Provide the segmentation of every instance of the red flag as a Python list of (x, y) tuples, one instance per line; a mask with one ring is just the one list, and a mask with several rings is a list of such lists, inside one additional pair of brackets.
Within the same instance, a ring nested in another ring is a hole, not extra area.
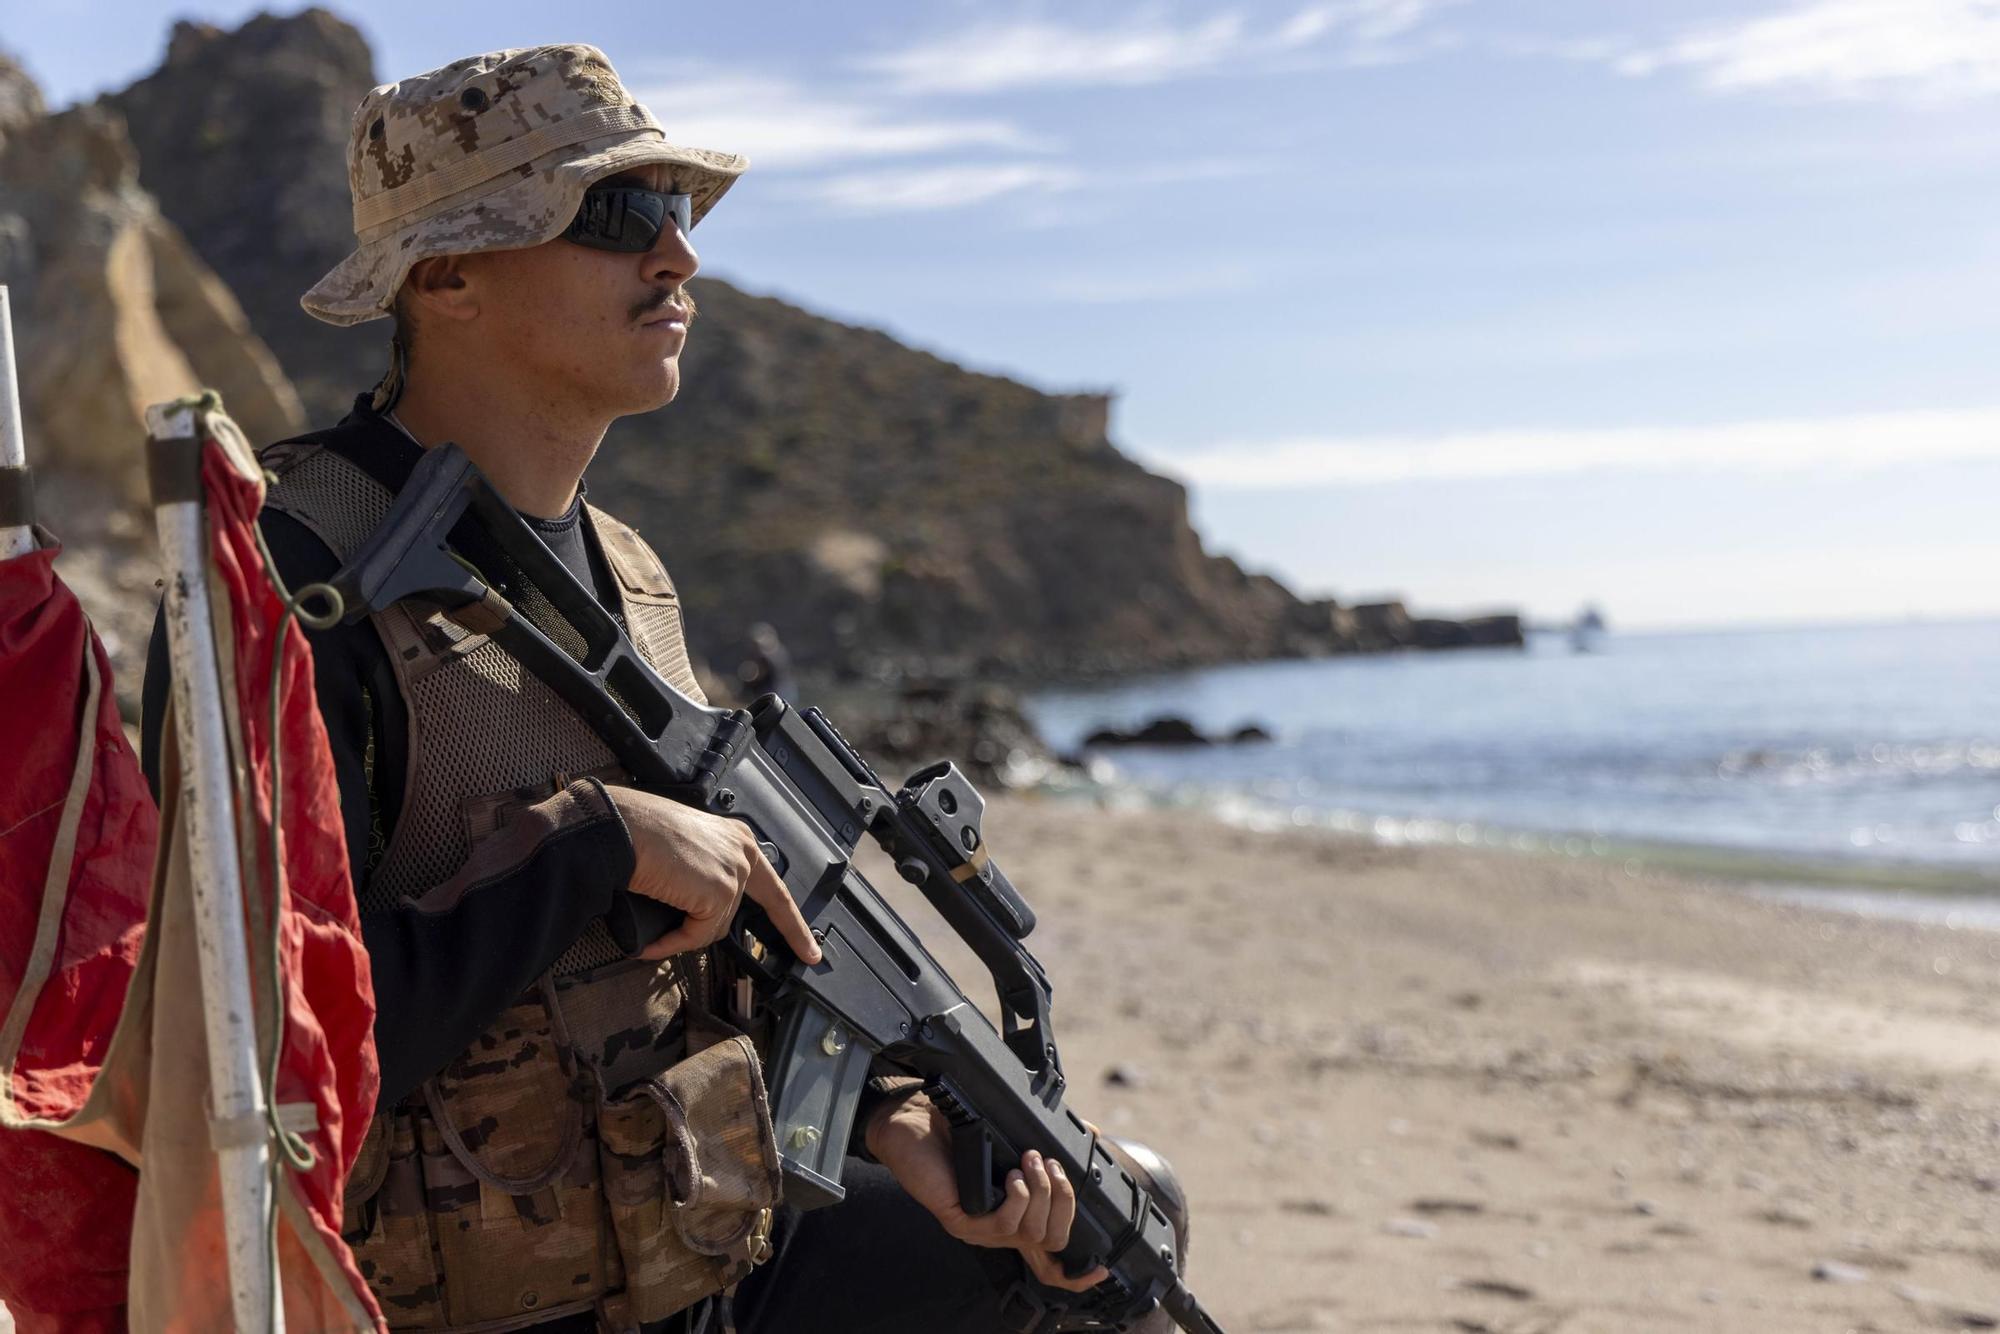
[[(0, 566), (0, 740), (35, 759), (20, 779), (0, 778), (0, 1011), (0, 1120), (52, 1130), (0, 1130), (0, 1292), (27, 1329), (160, 1328), (223, 1329), (231, 1320), (215, 1147), (246, 1128), (209, 1126), (206, 1052), (185, 831), (179, 827), (179, 766), (162, 773), (162, 828), (110, 701), (108, 665), (45, 549)], [(242, 435), (211, 401), (198, 409), (213, 626), (221, 674), (234, 767), (233, 798), (243, 871), (253, 976), (267, 982), (274, 962), (283, 996), (275, 1081), (265, 1092), (312, 1162), (278, 1167), (277, 1251), (287, 1324), (292, 1331), (378, 1328), (381, 1314), (339, 1236), (344, 1182), (366, 1129), (377, 1092), (372, 988), (349, 876), (337, 789), (315, 698), (310, 650), (267, 576), (254, 532), (264, 482)], [(255, 997), (261, 1031), (270, 1032), (278, 1013), (266, 984)], [(276, 732), (272, 728), (272, 650), (282, 642)], [(283, 827), (277, 867), (268, 860), (274, 820)], [(103, 1148), (143, 1167), (138, 1177)], [(177, 754), (170, 718), (164, 750)]]
[[(271, 844), (274, 744), (282, 790), (282, 884), (279, 942), (286, 1017), (276, 1084), (266, 1096), (281, 1108), (311, 1106), (317, 1129), (305, 1136), (317, 1156), (312, 1169), (288, 1174), (308, 1205), (315, 1238), (293, 1237), (281, 1226), (281, 1265), (290, 1329), (333, 1327), (317, 1302), (299, 1288), (320, 1276), (306, 1270), (323, 1256), (336, 1261), (373, 1320), (380, 1321), (373, 1298), (340, 1236), (345, 1181), (367, 1131), (380, 1083), (372, 1034), (376, 1010), (348, 862), (339, 796), (323, 722), (316, 708), (312, 657), (302, 629), (290, 620), (268, 575), (256, 537), (256, 517), (264, 499), (264, 480), (232, 422), (218, 413), (197, 415), (205, 429), (202, 465), (215, 587), (226, 592), (232, 616), (237, 715), (251, 779), (238, 793), (239, 819), (246, 827), (246, 899), (264, 899), (273, 878), (263, 855)], [(271, 652), (284, 633), (278, 736), (271, 736)]]
[[(41, 549), (0, 563), (0, 754), (11, 758), (0, 788), (0, 1014), (0, 1105), (12, 1120), (61, 1123), (79, 1114), (98, 1075), (140, 951), (156, 836), (155, 806), (119, 723), (106, 656), (75, 597), (51, 569), (60, 547), (46, 539)], [(136, 1178), (130, 1166), (105, 1152), (38, 1130), (0, 1132), (0, 1293), (24, 1330), (120, 1328)], [(24, 980), (36, 994), (17, 1007)]]

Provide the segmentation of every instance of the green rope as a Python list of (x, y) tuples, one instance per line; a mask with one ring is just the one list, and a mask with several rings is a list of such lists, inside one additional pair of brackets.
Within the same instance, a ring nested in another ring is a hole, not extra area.
[(222, 412), (221, 396), (215, 389), (205, 389), (197, 393), (183, 396), (171, 401), (167, 406), (169, 410), (184, 409), (199, 414), (213, 414)]
[[(281, 695), (284, 643), (293, 619), (313, 630), (325, 630), (339, 623), (345, 611), (342, 594), (328, 583), (314, 583), (294, 593), (285, 586), (259, 525), (253, 522), (252, 530), (268, 582), (285, 606), (274, 636), (269, 679), (269, 732), (271, 752), (271, 827), (268, 853), (271, 869), (271, 904), (267, 959), (272, 1008), (277, 1020), (265, 1062), (266, 1087), (265, 1112), (273, 1138), (286, 1162), (296, 1171), (310, 1171), (316, 1163), (316, 1154), (303, 1137), (282, 1124), (276, 1094), (287, 1002), (279, 960), (281, 953), (281, 895), (282, 749), (279, 740), (282, 717)], [(311, 612), (304, 604), (314, 598), (324, 599), (326, 610)], [(276, 480), (266, 473), (267, 485)]]

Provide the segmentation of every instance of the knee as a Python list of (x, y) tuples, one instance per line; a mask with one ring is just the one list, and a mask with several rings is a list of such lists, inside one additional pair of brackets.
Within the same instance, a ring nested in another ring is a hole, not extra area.
[(1177, 1271), (1184, 1274), (1186, 1269), (1190, 1228), (1190, 1208), (1185, 1188), (1169, 1160), (1150, 1147), (1137, 1141), (1103, 1134), (1099, 1140), (1120, 1165), (1138, 1181), (1169, 1220), (1175, 1236)]

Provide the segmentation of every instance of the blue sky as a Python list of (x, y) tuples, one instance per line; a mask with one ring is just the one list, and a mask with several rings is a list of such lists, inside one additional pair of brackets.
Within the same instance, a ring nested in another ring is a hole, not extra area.
[[(1289, 0), (1266, 3), (681, 3), (666, 5), (395, 4), (357, 0), (337, 8), (368, 34), (385, 80), (492, 47), (579, 38), (599, 44), (679, 140), (749, 153), (754, 168), (696, 236), (709, 270), (1052, 389), (1115, 389), (1114, 439), (1129, 452), (1192, 483), (1197, 521), (1213, 546), (1309, 591), (1356, 599), (1394, 591), (1441, 611), (1511, 604), (1550, 617), (1592, 598), (1628, 626), (2000, 613), (2000, 364), (2000, 0)], [(254, 5), (72, 2), (9, 16), (0, 31), (59, 104), (125, 82), (158, 62), (172, 13), (237, 23)]]

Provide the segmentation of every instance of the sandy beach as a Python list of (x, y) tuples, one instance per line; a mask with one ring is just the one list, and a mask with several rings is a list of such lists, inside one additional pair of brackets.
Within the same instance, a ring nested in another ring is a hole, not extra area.
[[(1056, 983), (1056, 1026), (1080, 1114), (1155, 1144), (1179, 1165), (1195, 1199), (1191, 1284), (1229, 1331), (1870, 1331), (2000, 1328), (2000, 933), (1870, 920), (1765, 902), (1732, 889), (1601, 862), (1434, 848), (1388, 848), (1312, 832), (1263, 834), (1168, 811), (1094, 813), (1086, 804), (1008, 799), (988, 812), (989, 844), (1042, 917), (1033, 943)], [(964, 951), (939, 950), (964, 985), (984, 976)]]
[[(1343, 1330), (1534, 1334), (1637, 1331), (1872, 1331), (2000, 1328), (2000, 934), (1872, 920), (1764, 902), (1725, 886), (1628, 870), (1623, 864), (1436, 848), (1391, 848), (1315, 832), (1259, 833), (1164, 810), (1099, 812), (1083, 802), (1003, 798), (988, 811), (989, 843), (1042, 918), (1032, 942), (1057, 985), (1056, 1024), (1079, 1113), (1168, 1153), (1195, 1198), (1190, 1280), (1230, 1333)], [(989, 1000), (983, 972), (885, 863), (868, 868), (977, 1000)]]

